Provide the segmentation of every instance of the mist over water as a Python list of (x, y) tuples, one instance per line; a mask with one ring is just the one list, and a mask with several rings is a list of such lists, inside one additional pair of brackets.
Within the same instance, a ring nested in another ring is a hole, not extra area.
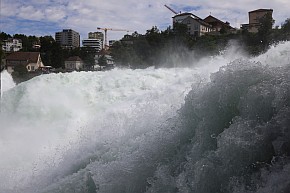
[[(19, 192), (24, 193), (67, 193), (76, 192), (80, 193), (99, 192), (105, 193), (124, 192), (153, 192), (193, 192), (200, 193), (227, 192), (242, 193), (287, 192), (290, 188), (290, 166), (289, 162), (290, 140), (290, 110), (289, 106), (290, 92), (290, 42), (285, 42), (274, 46), (266, 53), (254, 58), (245, 57), (237, 47), (232, 47), (217, 56), (194, 61), (192, 67), (182, 68), (158, 69), (150, 68), (142, 70), (119, 69), (103, 72), (75, 72), (43, 75), (9, 88), (3, 92), (1, 101), (0, 128), (0, 192), (11, 193)], [(6, 80), (11, 79), (7, 73)]]
[(8, 90), (14, 87), (15, 85), (14, 81), (13, 80), (11, 75), (5, 70), (1, 72), (1, 77), (0, 75), (1, 81), (0, 80), (1, 88), (0, 86), (1, 90), (1, 97), (3, 93)]

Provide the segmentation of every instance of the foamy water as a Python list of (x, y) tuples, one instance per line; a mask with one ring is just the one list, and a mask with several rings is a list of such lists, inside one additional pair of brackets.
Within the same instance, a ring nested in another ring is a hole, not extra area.
[(155, 69), (151, 68), (143, 70), (116, 69), (104, 72), (78, 72), (43, 75), (6, 90), (1, 98), (0, 131), (0, 192), (42, 193), (47, 192), (77, 192), (81, 193), (88, 192), (196, 192), (201, 193), (224, 192), (280, 192), (286, 190), (290, 178), (288, 161), (290, 128), (289, 119), (290, 80), (289, 59), (290, 42), (284, 42), (270, 49), (267, 53), (255, 58), (249, 58), (239, 53), (238, 49), (234, 48), (227, 50), (221, 55), (203, 59), (190, 68)]
[(1, 86), (1, 97), (3, 93), (8, 90), (14, 87), (15, 85), (14, 81), (13, 80), (11, 75), (5, 70), (1, 72), (1, 82), (0, 80)]

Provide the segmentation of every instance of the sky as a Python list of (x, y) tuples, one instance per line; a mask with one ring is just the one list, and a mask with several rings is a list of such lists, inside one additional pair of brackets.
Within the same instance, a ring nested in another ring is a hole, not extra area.
[(274, 26), (280, 26), (288, 18), (290, 18), (290, 0), (193, 0), (112, 0), (0, 0), (0, 31), (11, 35), (16, 34), (34, 35), (39, 37), (48, 35), (55, 36), (55, 32), (61, 31), (64, 29), (72, 29), (80, 33), (81, 40), (88, 38), (88, 33), (98, 31), (96, 27), (106, 28), (123, 29), (131, 32), (121, 31), (108, 31), (108, 40), (119, 40), (126, 34), (130, 34), (136, 31), (140, 34), (144, 34), (155, 25), (161, 30), (165, 30), (168, 26), (172, 25), (172, 18), (175, 14), (168, 9), (163, 5), (167, 5), (177, 12), (187, 12), (192, 13), (202, 18), (206, 18), (209, 14), (225, 22), (228, 21), (234, 27), (239, 28), (241, 24), (248, 23), (248, 12), (257, 9), (273, 9)]

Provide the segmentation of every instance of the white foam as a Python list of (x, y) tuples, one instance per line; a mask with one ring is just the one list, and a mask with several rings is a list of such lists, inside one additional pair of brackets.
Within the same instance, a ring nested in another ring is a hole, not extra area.
[[(247, 103), (235, 95), (241, 88), (248, 89), (247, 83), (255, 84), (253, 72), (258, 72), (261, 80), (271, 72), (266, 66), (271, 64), (274, 68), (275, 61), (287, 65), (287, 56), (283, 51), (290, 44), (287, 42), (270, 49), (267, 54), (250, 59), (262, 63), (258, 65), (249, 61), (236, 47), (232, 47), (219, 55), (202, 59), (191, 68), (184, 68), (158, 69), (150, 68), (142, 70), (119, 69), (103, 72), (80, 72), (52, 74), (39, 76), (5, 91), (1, 101), (0, 128), (0, 190), (6, 193), (15, 192), (27, 193), (32, 192), (57, 192), (61, 190), (68, 192), (85, 190), (89, 180), (93, 180), (99, 192), (118, 192), (134, 190), (141, 192), (145, 192), (149, 181), (152, 187), (148, 192), (158, 190), (172, 186), (185, 190), (195, 183), (186, 184), (191, 177), (191, 169), (195, 167), (194, 162), (188, 163), (178, 175), (172, 177), (167, 165), (193, 160), (194, 156), (190, 157), (192, 152), (200, 147), (188, 135), (197, 125), (184, 129), (184, 123), (179, 120), (180, 113), (179, 109), (184, 105), (184, 99), (187, 95), (188, 112), (193, 107), (200, 110), (204, 119), (198, 123), (198, 132), (202, 133), (204, 128), (214, 129), (214, 111), (218, 101), (225, 109), (233, 110), (227, 105), (236, 100)], [(252, 87), (246, 97), (259, 97), (259, 88)], [(247, 107), (242, 112), (256, 112)], [(213, 82), (209, 82), (211, 74), (221, 70), (212, 77)], [(213, 92), (203, 95), (211, 86)], [(247, 78), (243, 78), (239, 73), (246, 73)], [(186, 95), (190, 91), (197, 94)], [(216, 93), (224, 97), (216, 98)], [(172, 156), (175, 163), (169, 162)], [(231, 64), (228, 68), (219, 68)], [(276, 107), (280, 105), (277, 98)], [(180, 169), (184, 165), (175, 166)], [(226, 139), (231, 136), (224, 134)], [(231, 147), (225, 146), (224, 151)], [(260, 92), (267, 97), (267, 93)], [(233, 123), (232, 130), (236, 129)], [(197, 172), (202, 177), (202, 172)], [(203, 163), (203, 159), (197, 165)], [(277, 55), (281, 56), (276, 60)], [(272, 59), (267, 60), (271, 55)], [(206, 111), (207, 107), (211, 112)], [(197, 100), (201, 96), (206, 96)], [(236, 60), (233, 64), (229, 63)]]
[(8, 90), (12, 88), (16, 85), (14, 81), (13, 80), (12, 76), (5, 70), (1, 72), (1, 97), (3, 93)]

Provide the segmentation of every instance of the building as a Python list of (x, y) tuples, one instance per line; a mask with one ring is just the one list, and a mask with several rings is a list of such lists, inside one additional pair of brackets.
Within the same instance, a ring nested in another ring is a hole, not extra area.
[(101, 54), (97, 54), (99, 55), (95, 55), (96, 66), (95, 64), (94, 69), (96, 70), (111, 69), (115, 67), (114, 62), (114, 61), (111, 55), (106, 55), (108, 54), (103, 55)]
[(128, 45), (133, 45), (134, 43), (134, 37), (131, 35), (128, 34), (124, 35), (124, 36), (121, 40), (122, 43)]
[(95, 49), (97, 53), (103, 49), (103, 44), (104, 36), (102, 32), (90, 32), (88, 35), (88, 39), (86, 39), (82, 40), (82, 46), (85, 47), (91, 47)]
[(73, 57), (69, 57), (66, 61), (65, 59), (65, 69), (68, 71), (73, 71), (78, 70), (76, 71), (83, 69), (83, 60), (78, 56), (71, 56)]
[(200, 19), (199, 17), (191, 13), (182, 13), (178, 14), (171, 18), (173, 18), (173, 24), (176, 23), (180, 23), (185, 19), (188, 17), (197, 18), (195, 19)]
[(39, 68), (44, 67), (43, 63), (42, 62), (41, 57), (39, 52), (13, 52), (6, 57), (6, 67), (8, 72), (10, 73), (14, 72), (14, 68), (17, 66), (21, 65), (25, 66), (28, 72), (33, 72), (38, 70)]
[(14, 38), (8, 38), (10, 39), (6, 40), (3, 41), (2, 50), (6, 52), (16, 52), (21, 50), (22, 48), (22, 40)]
[(83, 47), (90, 47), (95, 49), (96, 51), (97, 52), (98, 52), (103, 49), (103, 41), (99, 39), (86, 39), (82, 40), (82, 43)]
[(115, 42), (116, 44), (117, 40), (109, 40), (109, 47), (111, 47)]
[(188, 31), (189, 34), (198, 37), (206, 34), (212, 31), (212, 26), (204, 21), (204, 20), (195, 15), (191, 13), (180, 13), (182, 14), (178, 14), (173, 17), (173, 27), (175, 23), (181, 23), (187, 25)]
[(80, 37), (79, 33), (71, 29), (65, 29), (61, 32), (56, 32), (55, 34), (55, 38), (56, 42), (60, 44), (62, 47), (63, 48), (68, 49), (72, 49), (80, 47)]
[(253, 33), (257, 33), (259, 28), (261, 25), (261, 19), (265, 17), (268, 13), (272, 19), (273, 20), (272, 16), (273, 14), (273, 9), (258, 9), (256, 10), (251, 11), (247, 14), (249, 14), (249, 24), (242, 24), (241, 27), (243, 29)]
[(101, 39), (103, 42), (104, 38), (104, 34), (101, 32), (89, 32), (88, 34), (88, 38), (91, 39)]
[(216, 32), (223, 32), (220, 30), (224, 30), (226, 32), (232, 32), (236, 30), (232, 27), (231, 27), (229, 22), (224, 22), (216, 18), (211, 15), (210, 15), (204, 19), (204, 21), (212, 26), (212, 30)]

